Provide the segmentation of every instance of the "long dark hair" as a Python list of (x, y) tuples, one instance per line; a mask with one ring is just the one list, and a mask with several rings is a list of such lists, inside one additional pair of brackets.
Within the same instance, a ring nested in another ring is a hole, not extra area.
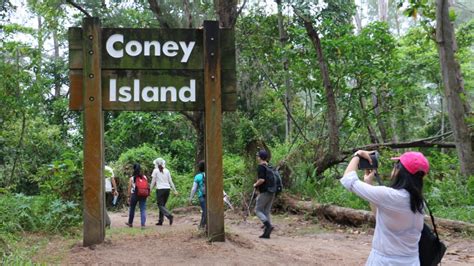
[(414, 213), (418, 212), (423, 213), (424, 201), (422, 192), (423, 188), (423, 179), (424, 173), (420, 171), (414, 174), (409, 173), (403, 165), (399, 161), (395, 167), (399, 169), (398, 173), (395, 177), (390, 187), (397, 189), (404, 189), (408, 191), (410, 195), (410, 208)]
[(202, 160), (198, 162), (198, 166), (197, 169), (198, 167), (198, 172), (201, 173), (205, 171), (205, 162), (206, 161)]
[(142, 178), (141, 168), (140, 164), (136, 163), (133, 166), (133, 172), (134, 182), (136, 182), (136, 177)]

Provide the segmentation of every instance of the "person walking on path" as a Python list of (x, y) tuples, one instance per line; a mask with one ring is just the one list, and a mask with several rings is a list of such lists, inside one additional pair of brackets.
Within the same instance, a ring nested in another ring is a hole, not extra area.
[(170, 189), (172, 188), (176, 196), (178, 193), (172, 180), (170, 172), (165, 166), (165, 160), (161, 158), (157, 158), (154, 162), (155, 168), (153, 171), (152, 176), (151, 188), (153, 189), (156, 185), (156, 193), (157, 203), (159, 210), (159, 219), (156, 225), (161, 226), (165, 216), (169, 220), (169, 224), (172, 225), (173, 223), (173, 216), (170, 212), (166, 207), (166, 204), (170, 194)]
[(198, 164), (198, 173), (195, 175), (193, 185), (190, 196), (189, 201), (190, 206), (192, 204), (192, 200), (197, 190), (200, 205), (202, 212), (201, 218), (199, 226), (200, 229), (204, 229), (206, 227), (207, 221), (206, 202), (205, 179), (205, 162), (201, 160)]
[(128, 222), (125, 223), (127, 226), (132, 227), (134, 218), (136, 205), (139, 203), (140, 211), (141, 224), (142, 230), (145, 226), (146, 220), (146, 197), (139, 197), (136, 192), (137, 188), (137, 182), (147, 182), (147, 176), (143, 175), (141, 169), (140, 164), (133, 164), (133, 175), (130, 177), (128, 187), (128, 202), (130, 206)]
[(420, 265), (419, 254), (419, 242), (424, 223), (423, 179), (429, 170), (429, 163), (422, 153), (416, 152), (407, 152), (396, 158), (391, 159), (396, 161), (391, 174), (392, 183), (389, 187), (372, 185), (375, 171), (367, 171), (364, 176), (364, 182), (359, 180), (356, 170), (361, 159), (368, 160), (372, 165), (372, 159), (368, 151), (359, 150), (354, 155), (346, 169), (344, 175), (340, 181), (345, 188), (369, 202), (373, 211), (375, 212), (376, 222), (371, 251), (365, 265), (407, 265), (416, 266)]
[[(109, 166), (105, 166), (104, 172), (105, 182), (106, 202), (111, 202), (112, 200), (112, 196), (114, 197), (118, 197), (119, 193), (118, 192), (114, 174), (113, 169)], [(106, 209), (106, 227), (110, 229), (111, 223), (111, 221)]]
[(254, 184), (253, 187), (259, 191), (259, 194), (256, 200), (256, 206), (255, 211), (258, 218), (260, 219), (264, 226), (264, 231), (260, 238), (270, 238), (270, 235), (274, 228), (271, 223), (271, 218), (270, 216), (272, 204), (274, 199), (276, 190), (275, 183), (272, 171), (268, 168), (269, 154), (264, 150), (260, 150), (257, 154), (257, 160), (258, 164), (257, 171), (257, 180)]

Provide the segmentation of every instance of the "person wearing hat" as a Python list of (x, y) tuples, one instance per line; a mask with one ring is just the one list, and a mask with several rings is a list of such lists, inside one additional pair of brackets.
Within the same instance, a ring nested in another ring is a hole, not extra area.
[(173, 222), (173, 216), (170, 211), (166, 208), (166, 204), (170, 194), (170, 189), (172, 188), (176, 196), (178, 194), (174, 184), (172, 180), (170, 172), (165, 166), (165, 160), (162, 158), (157, 158), (154, 162), (155, 168), (152, 173), (152, 177), (151, 188), (156, 187), (156, 193), (157, 203), (159, 210), (159, 217), (158, 221), (155, 225), (161, 226), (163, 223), (164, 217), (167, 217), (171, 226)]
[(396, 161), (391, 174), (392, 183), (389, 187), (383, 186), (373, 186), (374, 171), (364, 174), (364, 182), (358, 179), (357, 171), (360, 158), (367, 159), (372, 165), (372, 160), (368, 151), (359, 150), (354, 155), (346, 169), (344, 175), (340, 181), (345, 188), (370, 202), (375, 213), (376, 221), (375, 230), (372, 245), (372, 249), (365, 265), (420, 265), (418, 245), (424, 222), (424, 201), (422, 192), (423, 186), (423, 179), (429, 171), (429, 162), (421, 152), (407, 152), (398, 157), (391, 159)]
[(271, 218), (270, 216), (272, 204), (275, 196), (275, 191), (271, 191), (274, 186), (274, 182), (273, 175), (271, 178), (268, 173), (270, 171), (267, 169), (269, 158), (268, 152), (264, 150), (260, 150), (257, 154), (257, 160), (258, 164), (257, 171), (257, 180), (254, 184), (253, 187), (259, 191), (256, 201), (256, 206), (255, 211), (257, 216), (261, 221), (264, 225), (264, 231), (260, 238), (270, 238), (270, 235), (274, 228), (271, 223)]

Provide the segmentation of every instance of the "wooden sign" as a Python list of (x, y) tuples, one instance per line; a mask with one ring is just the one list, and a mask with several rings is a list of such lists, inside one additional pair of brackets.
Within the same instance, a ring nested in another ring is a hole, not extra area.
[[(203, 29), (111, 29), (104, 28), (101, 32), (102, 36), (101, 47), (102, 92), (103, 110), (120, 110), (151, 111), (156, 110), (179, 111), (204, 111), (204, 64)], [(221, 60), (222, 64), (221, 69), (222, 82), (221, 86), (222, 106), (222, 111), (232, 111), (236, 109), (236, 97), (235, 51), (233, 30), (221, 29), (220, 34)], [(69, 28), (69, 62), (71, 87), (70, 92), (70, 110), (83, 110), (82, 92), (83, 60), (83, 40), (81, 28)]]
[(89, 246), (104, 242), (105, 230), (104, 157), (104, 143), (103, 139), (104, 127), (103, 110), (121, 110), (152, 111), (161, 110), (178, 111), (182, 110), (197, 111), (205, 111), (206, 176), (208, 236), (211, 241), (225, 241), (224, 224), (222, 150), (222, 111), (236, 110), (236, 86), (234, 38), (233, 31), (219, 28), (218, 21), (205, 21), (203, 29), (171, 29), (167, 30), (147, 29), (103, 29), (98, 18), (84, 18), (82, 28), (69, 28), (70, 110), (80, 110), (84, 112), (84, 209), (83, 213), (84, 221), (83, 246)]

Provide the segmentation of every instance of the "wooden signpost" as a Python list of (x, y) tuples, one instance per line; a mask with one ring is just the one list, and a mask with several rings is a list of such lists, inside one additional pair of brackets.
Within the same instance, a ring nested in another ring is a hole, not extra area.
[(236, 88), (234, 32), (229, 29), (220, 29), (217, 21), (205, 21), (203, 29), (140, 29), (102, 28), (98, 18), (84, 18), (82, 28), (69, 28), (70, 110), (84, 111), (84, 246), (103, 243), (105, 235), (105, 200), (103, 171), (104, 165), (103, 110), (128, 111), (156, 111), (160, 110), (175, 111), (204, 111), (205, 115), (207, 196), (208, 236), (211, 241), (224, 241), (224, 220), (222, 164), (222, 111), (232, 111), (236, 109)]

